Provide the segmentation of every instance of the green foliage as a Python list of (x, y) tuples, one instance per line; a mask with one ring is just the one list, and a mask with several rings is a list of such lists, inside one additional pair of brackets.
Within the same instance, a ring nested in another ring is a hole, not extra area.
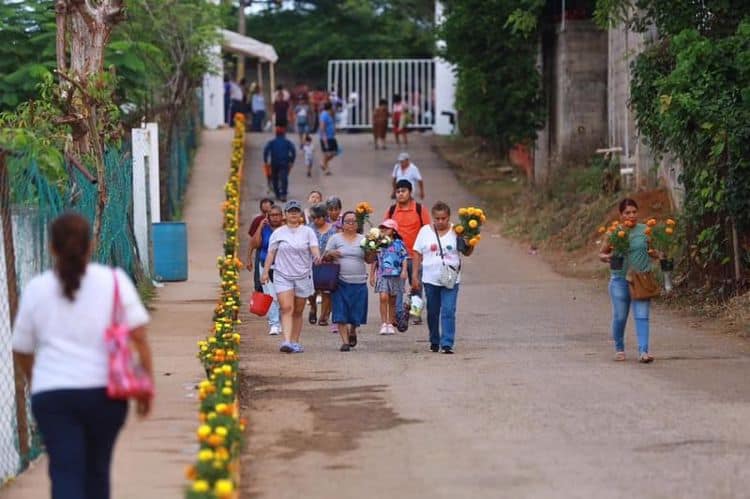
[(456, 96), (462, 130), (488, 138), (505, 152), (518, 143), (527, 143), (535, 138), (536, 132), (543, 124), (543, 101), (541, 91), (541, 76), (536, 65), (538, 46), (539, 20), (544, 2), (537, 0), (453, 0), (445, 2), (446, 19), (440, 30), (440, 35), (446, 42), (445, 58), (457, 65), (458, 84)]
[[(679, 160), (683, 168), (681, 180), (685, 188), (685, 221), (693, 274), (697, 278), (719, 281), (732, 275), (728, 265), (732, 260), (731, 225), (735, 224), (740, 235), (750, 233), (750, 83), (750, 4), (727, 1), (701, 2), (648, 1), (647, 15), (663, 34), (663, 39), (640, 55), (634, 63), (631, 99), (639, 129), (657, 152), (669, 154)], [(676, 7), (685, 7), (686, 11), (678, 11)]]
[(36, 88), (55, 67), (55, 33), (54, 0), (21, 0), (13, 2), (5, 1), (0, 2), (0, 111), (8, 111), (36, 95)]
[[(280, 67), (283, 72), (294, 75), (297, 80), (318, 84), (325, 83), (328, 59), (393, 58), (411, 58), (432, 57), (434, 41), (432, 32), (434, 3), (420, 0), (351, 0), (341, 1), (326, 0), (311, 2), (296, 2), (294, 9), (270, 9), (247, 17), (247, 34), (275, 46), (280, 58)], [(236, 16), (229, 16), (224, 20), (227, 29), (236, 30)]]

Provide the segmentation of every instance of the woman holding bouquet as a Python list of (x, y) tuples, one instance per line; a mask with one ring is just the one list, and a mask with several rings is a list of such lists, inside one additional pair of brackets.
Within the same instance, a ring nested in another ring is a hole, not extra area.
[[(446, 203), (439, 201), (432, 207), (432, 218), (434, 225), (426, 225), (421, 228), (414, 243), (412, 289), (420, 290), (419, 273), (422, 268), (422, 280), (425, 290), (430, 346), (431, 351), (438, 352), (441, 348), (444, 354), (453, 354), (456, 308), (460, 277), (461, 255), (470, 256), (473, 252), (475, 246), (463, 243), (463, 238), (457, 235), (450, 221), (451, 209)], [(454, 274), (448, 275), (444, 271), (444, 267), (449, 267)], [(458, 241), (462, 241), (460, 249)]]
[(395, 333), (394, 325), (396, 317), (396, 297), (404, 292), (404, 282), (407, 278), (407, 262), (408, 252), (398, 233), (398, 223), (391, 219), (386, 219), (381, 223), (379, 228), (382, 235), (388, 238), (389, 244), (381, 248), (377, 254), (377, 260), (371, 265), (370, 280), (370, 285), (374, 287), (380, 298), (381, 335), (391, 335)]
[[(649, 272), (651, 267), (647, 230), (647, 225), (637, 223), (638, 205), (633, 199), (625, 198), (619, 203), (620, 222), (629, 229), (626, 234), (629, 242), (622, 269), (610, 270), (609, 294), (611, 299), (613, 316), (612, 325), (612, 335), (615, 345), (615, 361), (625, 361), (624, 334), (629, 311), (632, 306), (634, 316), (640, 363), (651, 363), (654, 359), (649, 352), (649, 321), (650, 299), (640, 300), (631, 300), (629, 286), (626, 276), (630, 270), (637, 272)], [(613, 249), (608, 239), (602, 245), (599, 256), (601, 261), (609, 263), (612, 257)]]
[(346, 211), (342, 217), (342, 231), (332, 236), (327, 242), (323, 256), (324, 260), (335, 261), (340, 264), (338, 287), (332, 294), (332, 319), (338, 326), (338, 330), (342, 339), (341, 352), (348, 351), (357, 344), (356, 329), (367, 322), (368, 297), (367, 282), (368, 278), (366, 263), (364, 257), (364, 251), (361, 245), (364, 236), (357, 233), (357, 218), (354, 211)]

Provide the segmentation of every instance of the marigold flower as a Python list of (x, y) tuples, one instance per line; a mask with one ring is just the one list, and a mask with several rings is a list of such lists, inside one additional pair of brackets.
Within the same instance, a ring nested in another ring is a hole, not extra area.
[(198, 454), (198, 457), (199, 461), (207, 462), (208, 461), (212, 460), (214, 457), (214, 452), (210, 449), (201, 449)]
[(669, 227), (669, 226), (665, 228), (665, 233), (669, 235), (672, 235), (674, 231), (673, 231), (672, 227)]
[(465, 231), (464, 227), (461, 225), (457, 225), (454, 227), (454, 231), (458, 234), (460, 235), (461, 234)]
[(652, 230), (651, 227), (647, 227), (644, 232), (647, 236), (652, 234)]
[(625, 231), (620, 230), (617, 234), (618, 237), (620, 238), (624, 238), (626, 234)]
[(647, 226), (652, 227), (656, 225), (657, 223), (656, 219), (655, 218), (651, 218), (646, 222)]
[(666, 225), (671, 226), (675, 226), (676, 224), (676, 222), (672, 219), (671, 218), (666, 220)]
[(192, 489), (194, 492), (203, 493), (208, 492), (209, 488), (209, 485), (207, 481), (203, 480), (198, 480), (193, 483)]
[(470, 228), (474, 229), (478, 227), (478, 223), (477, 220), (471, 219), (473, 220), (469, 220), (468, 224)]
[(212, 430), (210, 426), (206, 425), (202, 425), (198, 428), (197, 433), (198, 436), (201, 440), (209, 436), (212, 432)]
[(232, 481), (227, 479), (220, 479), (215, 482), (214, 489), (215, 494), (221, 499), (228, 498), (233, 493), (234, 489), (234, 485)]
[(605, 233), (607, 229), (603, 226), (601, 226), (600, 228), (599, 226), (598, 233), (601, 234)]

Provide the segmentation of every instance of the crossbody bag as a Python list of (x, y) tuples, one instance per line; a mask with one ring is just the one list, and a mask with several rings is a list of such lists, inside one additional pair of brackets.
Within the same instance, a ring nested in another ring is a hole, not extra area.
[(444, 254), (439, 234), (436, 227), (433, 224), (433, 229), (435, 233), (437, 240), (442, 263), (439, 279), (440, 285), (451, 290), (454, 287), (458, 279), (461, 267), (460, 262), (457, 268), (445, 263)]

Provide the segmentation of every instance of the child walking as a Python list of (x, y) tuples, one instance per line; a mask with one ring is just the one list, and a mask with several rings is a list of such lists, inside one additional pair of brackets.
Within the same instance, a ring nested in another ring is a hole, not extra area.
[(407, 260), (408, 252), (404, 243), (398, 234), (398, 223), (391, 219), (385, 219), (380, 226), (380, 230), (392, 240), (391, 244), (379, 251), (377, 261), (372, 264), (373, 268), (370, 274), (370, 284), (373, 285), (380, 298), (380, 314), (382, 325), (380, 331), (380, 335), (391, 335), (395, 333), (394, 323), (396, 319), (396, 297), (404, 292), (404, 284), (407, 277)]
[(307, 168), (307, 177), (312, 177), (312, 169), (314, 158), (314, 146), (311, 138), (309, 134), (306, 134), (304, 140), (302, 147), (303, 152), (305, 165)]

